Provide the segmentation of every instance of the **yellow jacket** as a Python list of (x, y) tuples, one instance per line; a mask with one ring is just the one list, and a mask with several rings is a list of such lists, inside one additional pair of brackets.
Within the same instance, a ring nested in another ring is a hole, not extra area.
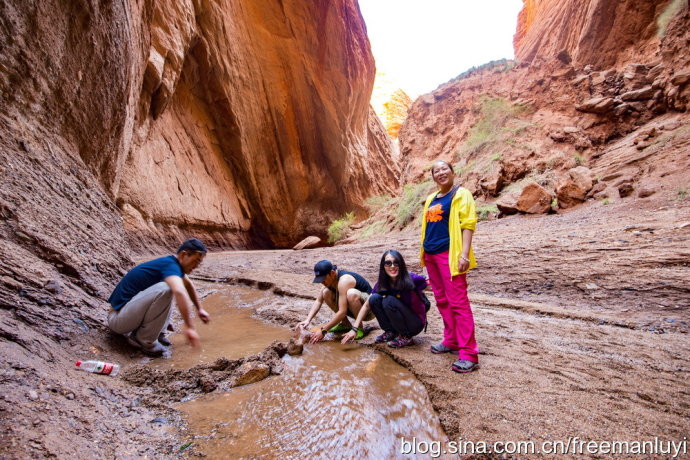
[[(452, 277), (461, 274), (459, 270), (459, 261), (462, 254), (463, 243), (462, 238), (462, 230), (465, 229), (475, 230), (477, 221), (475, 202), (471, 192), (465, 188), (461, 187), (457, 189), (452, 201), (449, 219), (449, 234), (450, 238), (449, 257), (449, 265)], [(424, 206), (422, 219), (421, 232), (420, 262), (421, 266), (425, 266), (424, 257), (424, 243), (426, 227), (426, 216), (428, 208), (431, 202), (438, 193), (438, 191), (428, 196)], [(470, 252), (469, 257), (470, 261), (468, 271), (477, 266), (472, 246)]]

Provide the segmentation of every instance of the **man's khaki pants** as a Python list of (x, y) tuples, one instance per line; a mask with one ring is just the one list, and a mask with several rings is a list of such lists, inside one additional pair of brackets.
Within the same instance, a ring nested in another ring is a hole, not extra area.
[(140, 292), (119, 310), (112, 310), (108, 316), (108, 324), (111, 330), (120, 334), (134, 333), (135, 338), (144, 346), (149, 346), (155, 342), (170, 318), (173, 295), (171, 290), (166, 282), (160, 282)]

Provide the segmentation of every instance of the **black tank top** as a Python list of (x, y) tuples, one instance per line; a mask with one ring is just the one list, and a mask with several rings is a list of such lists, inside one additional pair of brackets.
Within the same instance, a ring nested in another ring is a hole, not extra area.
[[(370, 293), (372, 289), (370, 284), (365, 278), (358, 274), (353, 272), (342, 270), (337, 270), (338, 282), (339, 282), (341, 276), (346, 275), (351, 275), (355, 279), (356, 283), (355, 288), (361, 292)], [(330, 288), (332, 292), (337, 292), (336, 289)]]

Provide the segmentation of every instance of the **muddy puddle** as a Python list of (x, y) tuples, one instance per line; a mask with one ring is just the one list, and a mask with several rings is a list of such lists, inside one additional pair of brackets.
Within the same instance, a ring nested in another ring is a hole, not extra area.
[(169, 336), (174, 349), (182, 352), (174, 352), (166, 359), (154, 359), (150, 365), (159, 369), (187, 369), (197, 364), (210, 363), (220, 357), (235, 359), (260, 352), (274, 341), (288, 341), (292, 334), (287, 328), (273, 325), (252, 317), (254, 307), (263, 304), (271, 295), (251, 288), (235, 287), (223, 287), (219, 290), (217, 286), (208, 285), (218, 290), (202, 301), (204, 308), (211, 315), (211, 322), (206, 326), (197, 320), (197, 327), (201, 336), (201, 345), (197, 350), (186, 345), (184, 335), (178, 332)]
[[(401, 438), (444, 442), (447, 438), (440, 425), (423, 386), (410, 372), (382, 353), (354, 344), (345, 345), (332, 341), (313, 345), (305, 345), (302, 356), (284, 356), (282, 373), (253, 384), (234, 388), (224, 393), (214, 392), (177, 405), (187, 420), (189, 428), (188, 434), (197, 452), (202, 452), (209, 458), (322, 458), (326, 455), (335, 458), (430, 458), (425, 455), (401, 455)], [(275, 298), (272, 294), (247, 288), (231, 286), (220, 289), (202, 302), (212, 316), (212, 322), (202, 330), (203, 348), (193, 353), (187, 346), (184, 353), (175, 353), (168, 359), (155, 360), (149, 364), (160, 369), (186, 368), (221, 357), (236, 358), (261, 351), (274, 340), (287, 341), (293, 335), (289, 329), (272, 325), (251, 317), (253, 309)], [(174, 334), (171, 339), (179, 351), (184, 345), (182, 334)]]

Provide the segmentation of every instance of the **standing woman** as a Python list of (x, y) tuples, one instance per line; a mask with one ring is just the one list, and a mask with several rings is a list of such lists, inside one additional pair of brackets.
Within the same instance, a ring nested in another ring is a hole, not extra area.
[(424, 206), (421, 234), (421, 245), (420, 254), (422, 266), (426, 266), (436, 303), (444, 323), (444, 337), (442, 343), (430, 346), (433, 353), (458, 352), (458, 360), (453, 363), (451, 370), (462, 373), (471, 372), (479, 368), (478, 348), (475, 338), (475, 329), (473, 316), (467, 293), (466, 273), (476, 265), (471, 243), (477, 220), (474, 198), (467, 189), (454, 185), (454, 172), (451, 165), (444, 161), (437, 161), (431, 169), (432, 177), (440, 190), (429, 195)]
[(426, 309), (419, 294), (427, 285), (425, 278), (417, 274), (408, 272), (403, 256), (397, 250), (387, 250), (381, 258), (378, 281), (373, 287), (371, 295), (362, 307), (351, 331), (343, 337), (342, 343), (346, 343), (353, 339), (360, 339), (364, 333), (359, 329), (369, 309), (374, 313), (381, 328), (384, 332), (375, 339), (375, 343), (381, 343), (386, 342), (388, 346), (395, 348), (405, 347), (413, 344), (413, 337), (421, 332), (426, 324)]

